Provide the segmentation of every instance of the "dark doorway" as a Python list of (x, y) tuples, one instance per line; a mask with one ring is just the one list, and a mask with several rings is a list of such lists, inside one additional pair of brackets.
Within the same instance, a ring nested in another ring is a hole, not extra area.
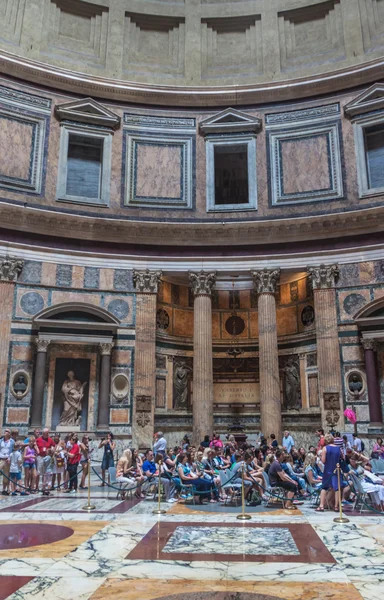
[(215, 205), (248, 204), (249, 200), (248, 183), (248, 157), (247, 146), (242, 144), (215, 146), (214, 151), (215, 179)]

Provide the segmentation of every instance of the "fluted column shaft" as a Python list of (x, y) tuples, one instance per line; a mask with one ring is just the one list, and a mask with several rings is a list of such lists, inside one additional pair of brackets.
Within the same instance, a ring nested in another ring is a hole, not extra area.
[(35, 427), (39, 427), (43, 426), (43, 417), (44, 395), (46, 371), (47, 356), (49, 341), (38, 339), (36, 341), (37, 350), (35, 366), (34, 379), (32, 398), (32, 403), (31, 426)]
[(3, 421), (4, 407), (9, 355), (9, 348), (11, 332), (13, 301), (15, 283), (23, 265), (23, 261), (12, 258), (0, 259), (0, 427), (2, 427)]
[(365, 366), (367, 381), (368, 400), (369, 408), (369, 414), (371, 427), (382, 427), (383, 421), (380, 387), (379, 377), (377, 365), (376, 348), (375, 340), (370, 339), (363, 339), (362, 342), (364, 349)]
[(100, 368), (98, 416), (98, 427), (107, 429), (109, 426), (109, 404), (111, 365), (111, 355), (113, 344), (109, 343), (100, 344), (101, 355)]
[[(338, 332), (335, 284), (338, 276), (338, 269), (336, 265), (327, 266), (322, 265), (309, 269), (314, 291), (314, 305), (316, 320), (316, 331), (318, 374), (318, 383), (323, 426), (325, 429), (340, 428), (343, 421), (343, 408), (340, 351), (339, 345)], [(333, 401), (328, 405), (325, 395), (334, 394), (338, 395), (339, 401), (337, 406)]]
[(213, 368), (212, 345), (212, 309), (211, 292), (216, 279), (216, 273), (190, 273), (190, 280), (194, 296), (194, 329), (193, 348), (194, 352), (193, 365), (193, 439), (196, 446), (203, 440), (205, 435), (212, 435), (214, 426), (213, 409)]
[(276, 434), (276, 439), (281, 443), (282, 437), (280, 383), (279, 373), (276, 310), (275, 294), (280, 275), (280, 269), (272, 270), (265, 269), (261, 271), (253, 271), (253, 276), (258, 297), (259, 356), (260, 392), (260, 407), (261, 431), (266, 438), (272, 433)]
[(154, 423), (156, 356), (156, 324), (157, 290), (162, 272), (145, 271), (135, 271), (133, 276), (136, 290), (136, 329), (134, 375), (134, 398), (132, 434), (133, 447), (141, 449), (151, 448), (153, 445)]

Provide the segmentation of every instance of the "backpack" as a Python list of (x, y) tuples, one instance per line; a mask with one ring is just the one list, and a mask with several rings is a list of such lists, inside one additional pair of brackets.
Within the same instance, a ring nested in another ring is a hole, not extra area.
[(247, 503), (245, 504), (248, 506), (257, 506), (261, 504), (261, 499), (257, 491), (255, 490), (251, 490), (250, 494), (249, 494)]

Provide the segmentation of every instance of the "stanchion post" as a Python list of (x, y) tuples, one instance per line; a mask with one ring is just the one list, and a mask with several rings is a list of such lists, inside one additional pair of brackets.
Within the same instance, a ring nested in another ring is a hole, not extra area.
[(153, 514), (162, 515), (160, 514), (164, 514), (167, 512), (163, 509), (161, 509), (161, 504), (160, 506), (161, 498), (161, 470), (162, 462), (163, 461), (159, 460), (158, 465), (158, 508), (153, 510)]
[(83, 506), (82, 509), (87, 511), (90, 512), (96, 508), (95, 505), (91, 504), (90, 496), (91, 478), (91, 462), (89, 458), (88, 460), (88, 500), (87, 505)]
[(336, 467), (337, 472), (338, 484), (339, 507), (339, 517), (333, 519), (334, 522), (339, 523), (348, 523), (349, 519), (345, 517), (343, 517), (342, 508), (342, 502), (341, 487), (340, 468), (340, 464), (338, 463)]
[(241, 487), (242, 495), (242, 511), (236, 518), (239, 520), (249, 520), (252, 518), (251, 515), (245, 513), (245, 502), (244, 483), (244, 464), (243, 462), (242, 469), (242, 489)]

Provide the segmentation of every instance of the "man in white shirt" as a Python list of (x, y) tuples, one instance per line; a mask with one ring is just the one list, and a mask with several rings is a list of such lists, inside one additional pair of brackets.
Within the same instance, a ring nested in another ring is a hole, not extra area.
[(4, 472), (3, 481), (3, 488), (2, 495), (9, 495), (9, 484), (10, 460), (10, 454), (13, 449), (14, 441), (11, 437), (11, 432), (9, 429), (5, 429), (3, 437), (0, 441), (0, 471)]
[(160, 431), (154, 434), (155, 441), (153, 449), (154, 456), (156, 456), (156, 454), (161, 454), (165, 456), (167, 444), (166, 440), (164, 436), (163, 432)]

